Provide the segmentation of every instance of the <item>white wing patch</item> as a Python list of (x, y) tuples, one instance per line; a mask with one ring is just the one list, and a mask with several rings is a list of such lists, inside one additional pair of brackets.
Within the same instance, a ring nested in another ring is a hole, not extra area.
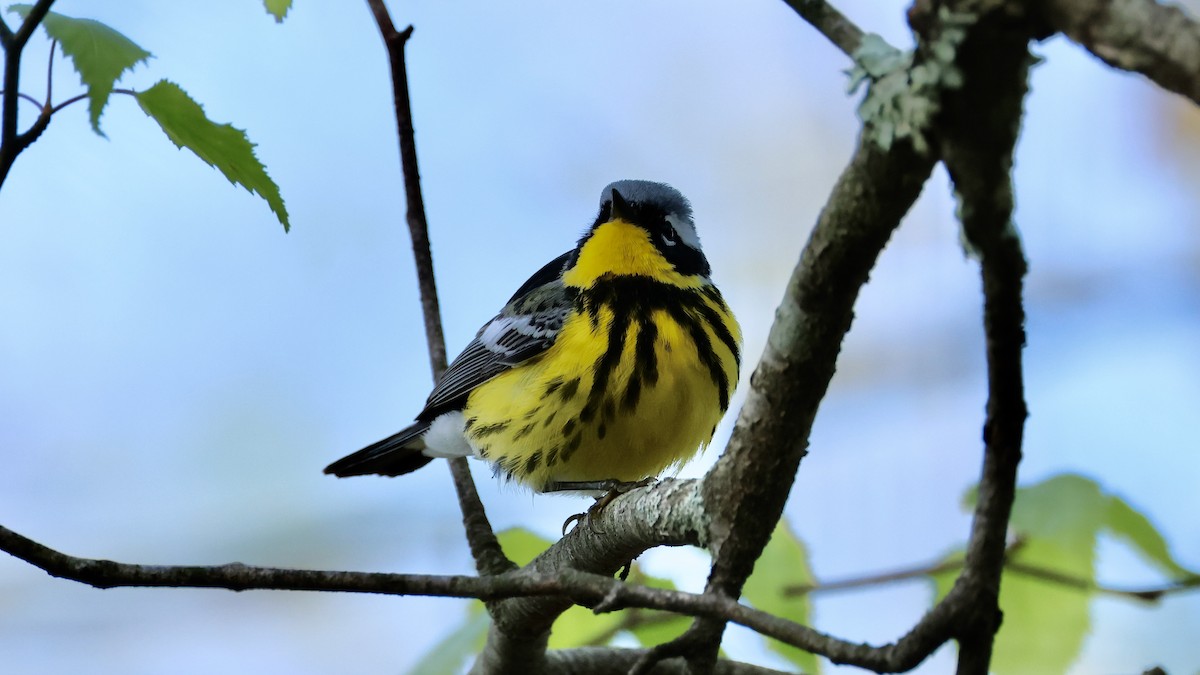
[(545, 323), (545, 317), (538, 317), (538, 322), (531, 315), (502, 316), (495, 318), (484, 327), (477, 339), (492, 352), (510, 357), (528, 346), (527, 338), (540, 339), (554, 336), (559, 326)]

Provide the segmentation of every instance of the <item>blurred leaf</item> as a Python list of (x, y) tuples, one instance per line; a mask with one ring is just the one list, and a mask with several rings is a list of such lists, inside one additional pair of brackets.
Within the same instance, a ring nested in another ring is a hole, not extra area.
[(571, 648), (599, 644), (607, 644), (619, 630), (629, 609), (597, 615), (587, 608), (573, 605), (554, 622), (549, 641), (549, 649)]
[(288, 215), (278, 187), (270, 178), (253, 152), (254, 144), (250, 142), (243, 131), (226, 124), (215, 124), (206, 117), (201, 106), (192, 99), (178, 85), (163, 79), (149, 89), (135, 95), (145, 113), (154, 119), (177, 147), (189, 149), (205, 162), (221, 171), (232, 182), (265, 199), (285, 230), (289, 229)]
[[(153, 55), (105, 24), (93, 20), (74, 18), (51, 12), (46, 15), (42, 24), (48, 35), (60, 43), (63, 53), (70, 59), (82, 82), (88, 89), (90, 119), (93, 130), (102, 136), (99, 121), (116, 81), (128, 70)], [(31, 4), (11, 5), (8, 10), (25, 18), (31, 9)]]
[[(948, 594), (961, 571), (960, 567), (955, 567), (952, 569), (932, 574), (929, 577), (934, 586), (935, 603), (940, 601)], [(950, 563), (952, 562), (960, 564), (965, 555), (963, 549), (956, 549), (943, 558), (943, 563)]]
[[(785, 591), (790, 587), (813, 584), (814, 579), (809, 563), (806, 547), (782, 520), (755, 565), (754, 571), (745, 585), (743, 595), (749, 603), (758, 609), (804, 625), (811, 625), (811, 603), (808, 595), (788, 595)], [(819, 662), (815, 655), (769, 638), (768, 647), (807, 672), (818, 672)]]
[[(991, 665), (993, 673), (1065, 672), (1078, 656), (1090, 628), (1089, 605), (1091, 594), (1064, 585), (1020, 574), (1009, 572), (1004, 575), (1001, 586), (1000, 606), (1004, 614), (1004, 621), (996, 639), (994, 656)], [(1079, 550), (1044, 539), (1030, 539), (1013, 558), (1025, 564), (1091, 578), (1093, 560), (1092, 549)]]
[[(621, 612), (596, 616), (591, 610), (574, 605), (555, 621), (549, 643), (549, 648), (556, 649), (574, 647), (590, 644), (604, 634), (614, 630), (621, 620)], [(518, 565), (524, 566), (552, 545), (551, 541), (523, 528), (512, 528), (497, 534), (506, 555)]]
[(1173, 579), (1178, 579), (1194, 576), (1196, 573), (1180, 565), (1170, 553), (1165, 539), (1147, 518), (1122, 499), (1114, 495), (1109, 497), (1109, 504), (1105, 524), (1112, 535), (1127, 545), (1149, 562)]
[[(633, 615), (627, 622), (627, 630), (641, 645), (649, 647), (664, 643), (681, 635), (692, 623), (692, 618), (671, 613), (643, 609), (625, 610)], [(648, 575), (641, 571), (640, 567), (635, 565), (631, 571), (629, 582), (655, 588), (674, 590), (678, 587), (672, 579)]]
[(506, 555), (519, 566), (526, 565), (551, 546), (553, 542), (524, 528), (516, 527), (499, 532), (497, 537)]
[(490, 623), (490, 618), (487, 614), (471, 611), (464, 623), (431, 648), (422, 659), (409, 670), (409, 675), (444, 675), (461, 671), (466, 661), (479, 653), (483, 648)]
[(264, 4), (266, 11), (274, 17), (277, 23), (282, 23), (292, 5), (292, 0), (264, 0)]
[[(1009, 526), (1024, 542), (1012, 555), (1012, 561), (1079, 579), (1086, 584), (1095, 583), (1095, 550), (1100, 533), (1109, 533), (1176, 580), (1193, 574), (1171, 557), (1165, 540), (1147, 518), (1119, 497), (1107, 493), (1094, 480), (1077, 474), (1062, 474), (1018, 490)], [(992, 668), (995, 673), (1064, 672), (1077, 657), (1090, 627), (1089, 604), (1092, 592), (1008, 570), (1001, 583), (1000, 605), (1005, 617), (997, 638)], [(957, 573), (934, 576), (935, 593), (939, 599), (948, 591)], [(976, 493), (972, 489), (964, 500), (969, 506), (974, 504)], [(962, 551), (951, 554), (948, 559), (962, 559)]]

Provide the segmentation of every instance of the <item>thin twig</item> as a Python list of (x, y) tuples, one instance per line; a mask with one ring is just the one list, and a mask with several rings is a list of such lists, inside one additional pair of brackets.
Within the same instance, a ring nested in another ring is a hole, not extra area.
[(1007, 571), (1078, 589), (1084, 591), (1126, 598), (1151, 603), (1159, 601), (1165, 596), (1200, 589), (1200, 576), (1191, 577), (1156, 586), (1137, 588), (1114, 587), (1098, 583), (1092, 580), (1045, 568), (1012, 561), (1005, 565)]
[(852, 58), (862, 42), (864, 34), (862, 30), (838, 10), (824, 0), (784, 0), (794, 11), (813, 26), (843, 52)]
[[(1085, 591), (1147, 602), (1155, 602), (1170, 594), (1185, 592), (1200, 588), (1200, 576), (1178, 579), (1162, 585), (1138, 588), (1126, 588), (1104, 585), (1093, 580), (1044, 567), (1021, 562), (1013, 558), (1027, 540), (1017, 539), (1006, 547), (1004, 571), (1036, 578)], [(784, 595), (791, 597), (820, 593), (853, 590), (930, 577), (940, 574), (962, 570), (965, 561), (961, 558), (923, 564), (892, 571), (812, 584), (794, 585), (784, 589)]]
[(46, 93), (45, 99), (47, 107), (51, 107), (53, 79), (53, 72), (55, 51), (58, 45), (57, 39), (52, 39), (47, 62)]
[[(39, 136), (49, 118), (44, 111), (39, 120), (46, 119), (41, 129), (33, 134), (18, 135), (18, 110), (20, 75), (20, 63), (23, 50), (34, 31), (44, 18), (55, 0), (38, 0), (15, 33), (11, 33), (5, 24), (3, 47), (5, 54), (5, 63), (2, 88), (4, 92), (0, 100), (0, 185), (3, 184), (17, 156)], [(36, 122), (31, 131), (38, 127)]]
[[(43, 108), (44, 104), (30, 95), (22, 92), (18, 92), (18, 98), (26, 101), (36, 106), (39, 110)], [(0, 89), (0, 96), (3, 96), (4, 91)]]
[[(423, 198), (421, 190), (405, 58), (405, 46), (414, 29), (411, 25), (403, 31), (397, 31), (383, 0), (367, 0), (389, 56), (402, 167), (407, 205), (407, 221), (411, 237), (427, 339), (431, 368), (435, 381), (448, 366)], [(478, 571), (482, 574), (496, 574), (505, 572), (515, 567), (504, 554), (491, 526), (473, 481), (466, 458), (453, 458), (450, 464), (469, 545)]]

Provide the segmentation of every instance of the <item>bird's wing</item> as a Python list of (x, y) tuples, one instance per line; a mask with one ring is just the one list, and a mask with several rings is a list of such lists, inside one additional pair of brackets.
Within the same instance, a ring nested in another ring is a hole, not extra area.
[(545, 265), (520, 287), (501, 312), (481, 328), (477, 335), (451, 364), (438, 382), (417, 419), (428, 421), (447, 411), (460, 409), (472, 389), (516, 365), (545, 351), (556, 339), (571, 305), (570, 293), (561, 280), (562, 270), (570, 256), (570, 251)]

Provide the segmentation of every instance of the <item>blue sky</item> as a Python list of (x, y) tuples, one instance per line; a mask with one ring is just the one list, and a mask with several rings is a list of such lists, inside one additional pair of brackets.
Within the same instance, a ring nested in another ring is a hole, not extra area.
[[(294, 230), (285, 235), (265, 205), (170, 143), (129, 97), (114, 96), (102, 121), (107, 140), (90, 133), (82, 104), (66, 110), (14, 166), (0, 199), (0, 523), (70, 553), (146, 563), (223, 563), (447, 573), (471, 570), (446, 469), (438, 464), (408, 478), (336, 480), (320, 473), (325, 463), (407, 425), (431, 384), (406, 231), (386, 58), (365, 4), (299, 1), (286, 22), (276, 26), (257, 2), (172, 3), (59, 1), (56, 11), (107, 22), (156, 55), (121, 83), (136, 89), (171, 78), (202, 103), (211, 118), (246, 129), (287, 201)], [(799, 249), (854, 145), (856, 99), (845, 94), (845, 58), (780, 2), (391, 3), (396, 23), (417, 26), (408, 52), (417, 139), (449, 348), (454, 353), (534, 269), (569, 247), (594, 215), (600, 188), (619, 177), (664, 180), (690, 196), (714, 276), (744, 325), (746, 362), (754, 364)], [(1057, 39), (1040, 46), (1016, 168), (1018, 221), (1029, 255), (1028, 435), (1021, 480), (1032, 482), (1063, 471), (1085, 472), (1142, 509), (1165, 532), (1183, 563), (1200, 568), (1195, 410), (1200, 394), (1200, 235), (1196, 215), (1198, 115), (1183, 103)], [(937, 558), (966, 535), (958, 500), (977, 474), (984, 391), (977, 271), (959, 247), (947, 181), (940, 169), (871, 276), (787, 510), (794, 529), (810, 543), (817, 574), (832, 580)], [(402, 672), (466, 615), (461, 601), (302, 594), (90, 589), (51, 579), (12, 559), (0, 559), (0, 654), (21, 673)], [(1079, 671), (1197, 668), (1188, 637), (1200, 631), (1200, 600), (1174, 597), (1155, 609), (1101, 600)], [(929, 589), (916, 584), (822, 598), (816, 625), (857, 640), (892, 641), (921, 614)], [(526, 526), (551, 537), (579, 500), (538, 496), (498, 483), (480, 466), (477, 479), (497, 527)], [(839, 2), (855, 21), (904, 46), (903, 2)], [(1153, 572), (1113, 543), (1100, 549), (1100, 578), (1115, 584), (1153, 583)], [(684, 587), (700, 588), (705, 569), (702, 553), (665, 550), (644, 559), (651, 572), (685, 571)], [(39, 38), (26, 51), (24, 90), (41, 98), (48, 44)], [(754, 640), (735, 630), (729, 653), (773, 665)], [(55, 100), (81, 91), (68, 64), (58, 61)], [(699, 476), (717, 454), (719, 444), (681, 472)], [(943, 651), (920, 672), (946, 672), (953, 658)]]

